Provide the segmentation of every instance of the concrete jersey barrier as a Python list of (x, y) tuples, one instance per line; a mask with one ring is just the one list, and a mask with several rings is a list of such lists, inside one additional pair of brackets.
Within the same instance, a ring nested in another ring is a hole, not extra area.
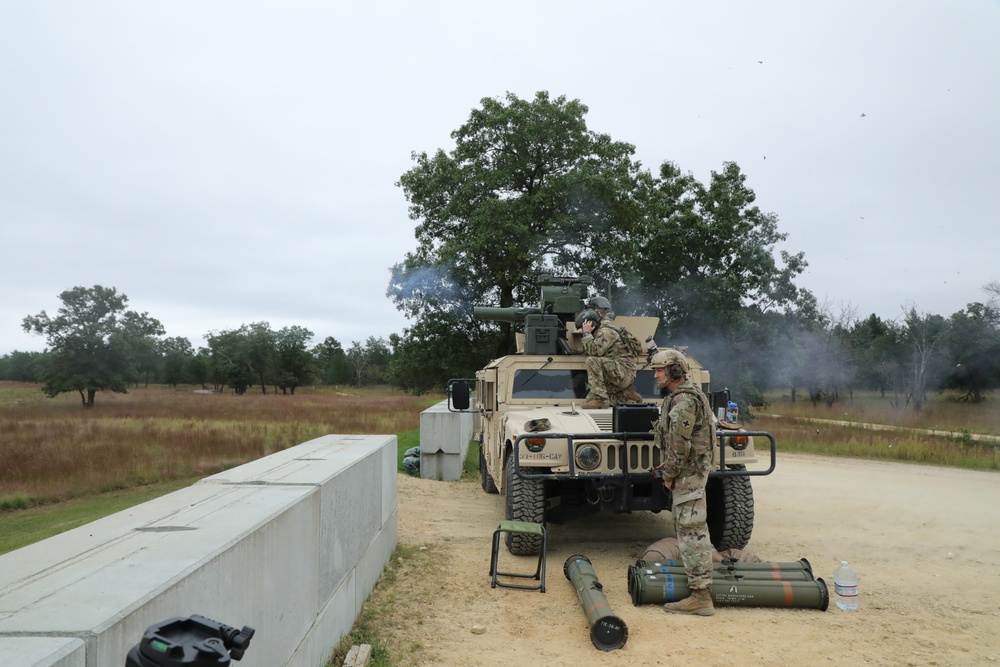
[(395, 435), (327, 435), (210, 477), (188, 487), (7, 554), (0, 556), (0, 665), (7, 667), (116, 667), (125, 663), (125, 656), (148, 626), (171, 617), (199, 614), (236, 627), (253, 626), (257, 631), (240, 665), (247, 667), (322, 667), (335, 643), (348, 632), (394, 549), (397, 541), (397, 443)]

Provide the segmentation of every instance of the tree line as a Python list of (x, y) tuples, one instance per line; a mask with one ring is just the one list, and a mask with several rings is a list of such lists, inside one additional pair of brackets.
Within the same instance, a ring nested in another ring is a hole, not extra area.
[(236, 329), (207, 332), (207, 346), (196, 349), (185, 337), (167, 337), (161, 323), (155, 317), (128, 309), (128, 297), (115, 288), (96, 285), (92, 287), (74, 287), (58, 295), (62, 305), (53, 317), (45, 311), (23, 318), (22, 329), (46, 337), (47, 349), (43, 352), (13, 352), (0, 358), (0, 380), (39, 382), (48, 396), (77, 391), (85, 408), (93, 406), (98, 391), (126, 392), (130, 386), (153, 383), (171, 385), (192, 384), (220, 391), (227, 389), (239, 394), (253, 391), (293, 394), (298, 386), (317, 384), (358, 386), (385, 383), (390, 352), (386, 340), (370, 336), (364, 345), (355, 341), (346, 351), (333, 336), (312, 347), (313, 332), (298, 325), (275, 330), (266, 322), (247, 323)]

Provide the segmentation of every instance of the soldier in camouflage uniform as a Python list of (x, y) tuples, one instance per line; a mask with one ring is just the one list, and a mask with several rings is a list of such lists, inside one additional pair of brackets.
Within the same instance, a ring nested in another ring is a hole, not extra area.
[(601, 315), (593, 310), (586, 310), (579, 315), (580, 327), (583, 332), (583, 348), (588, 357), (586, 361), (590, 389), (584, 409), (596, 409), (609, 407), (613, 398), (614, 402), (625, 402), (621, 397), (630, 395), (629, 390), (636, 376), (636, 364), (616, 328), (601, 326)]
[(672, 348), (655, 353), (650, 364), (659, 385), (671, 392), (663, 401), (659, 420), (653, 428), (655, 444), (661, 447), (664, 455), (662, 467), (664, 485), (672, 494), (672, 511), (676, 534), (692, 595), (682, 600), (664, 605), (667, 612), (707, 616), (715, 614), (711, 591), (713, 565), (712, 554), (713, 550), (706, 521), (707, 513), (705, 490), (709, 472), (712, 468), (715, 446), (715, 425), (708, 399), (687, 377), (689, 367), (683, 354)]
[(604, 322), (612, 321), (615, 319), (616, 315), (612, 309), (612, 304), (606, 297), (594, 296), (586, 304), (588, 308), (595, 310), (600, 314)]

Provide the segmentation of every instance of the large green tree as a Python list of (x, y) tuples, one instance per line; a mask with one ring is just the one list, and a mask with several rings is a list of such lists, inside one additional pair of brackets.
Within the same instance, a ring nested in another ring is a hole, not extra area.
[(637, 287), (636, 297), (644, 300), (645, 310), (661, 316), (669, 328), (668, 334), (694, 336), (718, 335), (722, 331), (736, 333), (744, 328), (740, 315), (748, 305), (755, 309), (749, 313), (793, 309), (802, 296), (793, 281), (807, 266), (803, 253), (791, 254), (783, 250), (776, 254), (776, 246), (788, 236), (778, 231), (776, 214), (762, 212), (755, 204), (756, 195), (746, 184), (746, 177), (735, 163), (725, 163), (721, 172), (712, 171), (709, 184), (705, 186), (670, 162), (661, 165), (659, 177), (645, 179), (642, 193), (645, 213), (641, 235), (637, 237), (631, 263)]
[[(777, 217), (754, 206), (756, 197), (736, 163), (725, 163), (706, 186), (666, 161), (655, 178), (633, 160), (634, 146), (587, 129), (585, 104), (540, 92), (530, 101), (509, 94), (502, 100), (487, 98), (452, 135), (454, 150), (413, 154), (416, 165), (399, 179), (416, 226), (417, 248), (393, 268), (387, 296), (418, 323), (392, 342), (397, 355), (391, 374), (398, 385), (412, 387), (427, 383), (427, 367), (432, 365), (435, 382), (469, 373), (487, 359), (512, 351), (512, 325), (475, 322), (471, 305), (518, 306), (537, 303), (536, 275), (543, 272), (593, 276), (596, 292), (613, 297), (618, 313), (661, 316), (661, 335), (674, 344), (697, 338), (741, 361), (754, 351), (755, 336), (775, 324), (772, 315), (799, 312), (802, 306), (815, 306), (815, 300), (792, 282), (806, 267), (802, 253), (777, 252), (776, 246), (787, 238), (777, 230)], [(727, 370), (733, 384), (752, 385), (754, 369), (743, 363)], [(453, 353), (460, 346), (471, 346), (481, 356), (471, 368), (472, 356)]]
[(413, 315), (424, 311), (426, 304), (412, 301), (403, 286), (414, 271), (423, 272), (427, 266), (444, 267), (452, 282), (465, 286), (472, 296), (505, 307), (534, 298), (534, 271), (549, 267), (573, 271), (586, 264), (590, 273), (603, 277), (617, 275), (613, 262), (600, 260), (604, 250), (633, 229), (639, 215), (632, 196), (639, 167), (632, 160), (634, 147), (588, 129), (584, 117), (589, 109), (580, 102), (540, 92), (530, 101), (508, 93), (504, 101), (485, 97), (463, 125), (451, 135), (456, 147), (450, 152), (414, 153), (415, 166), (398, 181), (407, 196), (411, 218), (420, 222), (415, 230), (419, 248), (394, 268), (390, 296)]
[[(414, 166), (399, 179), (416, 226), (417, 249), (393, 268), (387, 295), (408, 315), (426, 324), (406, 332), (394, 345), (401, 358), (393, 373), (398, 378), (412, 377), (419, 365), (406, 372), (401, 362), (431, 353), (440, 359), (455, 358), (446, 352), (458, 345), (474, 345), (483, 359), (504, 352), (512, 344), (511, 326), (503, 326), (498, 338), (496, 326), (473, 321), (471, 304), (509, 307), (537, 300), (534, 276), (542, 270), (590, 273), (601, 285), (617, 279), (614, 248), (635, 228), (639, 213), (633, 196), (639, 166), (631, 160), (635, 147), (587, 129), (585, 118), (588, 108), (580, 102), (539, 92), (529, 101), (508, 93), (504, 99), (484, 98), (465, 123), (451, 135), (456, 144), (452, 152), (413, 153)], [(410, 355), (405, 348), (418, 345), (423, 354)], [(461, 371), (451, 367), (442, 369), (443, 378)], [(430, 329), (438, 333), (433, 340), (425, 336)]]
[(85, 407), (93, 407), (96, 393), (103, 390), (126, 393), (128, 384), (137, 382), (146, 352), (155, 347), (155, 338), (165, 332), (159, 321), (144, 313), (127, 310), (128, 297), (112, 288), (96, 285), (90, 288), (75, 287), (59, 294), (62, 305), (53, 317), (43, 310), (37, 315), (25, 317), (22, 323), (24, 331), (45, 336), (51, 357), (44, 371), (44, 391), (50, 398), (64, 392), (77, 391)]

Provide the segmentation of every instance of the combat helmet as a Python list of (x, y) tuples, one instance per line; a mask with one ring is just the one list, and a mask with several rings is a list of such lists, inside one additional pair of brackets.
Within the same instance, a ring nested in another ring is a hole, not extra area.
[(591, 308), (601, 309), (610, 311), (612, 308), (612, 304), (606, 297), (600, 296), (594, 296), (588, 301), (587, 306)]
[(691, 369), (683, 353), (675, 349), (663, 349), (654, 354), (650, 360), (649, 367), (654, 369), (659, 368), (664, 368), (677, 367), (678, 371), (668, 371), (668, 374), (676, 379), (686, 376)]
[(602, 318), (601, 314), (598, 311), (591, 309), (580, 311), (575, 320), (576, 329), (580, 330), (584, 322), (591, 319), (596, 325), (600, 325)]

